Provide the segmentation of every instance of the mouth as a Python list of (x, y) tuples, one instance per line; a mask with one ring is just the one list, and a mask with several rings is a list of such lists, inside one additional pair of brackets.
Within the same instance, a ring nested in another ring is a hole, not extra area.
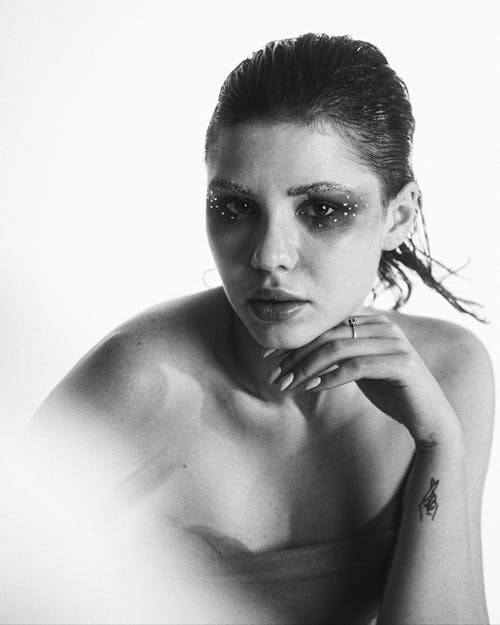
[(281, 288), (258, 288), (251, 293), (248, 299), (254, 301), (262, 301), (274, 303), (285, 301), (308, 301), (299, 295)]
[(275, 322), (284, 321), (296, 315), (307, 306), (308, 302), (303, 300), (269, 299), (251, 299), (247, 301), (254, 316), (263, 321), (270, 322)]
[(273, 298), (252, 298), (247, 301), (259, 302), (273, 304), (277, 304), (291, 302), (305, 302), (305, 300), (295, 299), (291, 298), (287, 299)]

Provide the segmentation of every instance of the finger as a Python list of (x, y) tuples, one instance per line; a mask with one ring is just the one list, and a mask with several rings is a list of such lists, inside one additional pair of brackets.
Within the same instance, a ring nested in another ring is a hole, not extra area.
[(353, 340), (351, 328), (345, 324), (340, 324), (328, 330), (309, 343), (302, 347), (294, 350), (290, 350), (279, 363), (280, 368), (282, 373), (289, 373), (297, 363), (305, 357), (327, 343), (337, 339), (348, 339), (350, 342), (354, 340), (358, 341), (363, 338), (378, 338), (391, 337), (394, 333), (390, 324), (377, 322), (372, 324), (364, 323), (357, 329), (357, 337)]
[(349, 326), (349, 319), (356, 318), (356, 325), (362, 325), (368, 323), (391, 323), (391, 321), (387, 315), (383, 314), (364, 315), (360, 315), (354, 314), (355, 315), (350, 315), (343, 320), (340, 325), (345, 325)]
[(261, 352), (262, 357), (265, 358), (272, 356), (273, 358), (281, 356), (287, 353), (289, 350), (284, 349), (270, 348), (263, 348)]
[(404, 366), (404, 357), (400, 354), (387, 354), (382, 358), (378, 355), (370, 355), (352, 358), (347, 360), (340, 364), (338, 368), (333, 371), (320, 376), (321, 381), (318, 385), (311, 389), (311, 391), (318, 391), (336, 387), (346, 383), (362, 379), (382, 379), (396, 381), (400, 378), (399, 373)]
[(335, 365), (339, 365), (342, 361), (355, 357), (362, 357), (368, 355), (381, 355), (394, 354), (402, 351), (404, 346), (400, 338), (385, 338), (372, 337), (364, 339), (335, 339), (323, 345), (303, 358), (290, 369), (284, 372), (276, 379), (275, 383), (280, 385), (284, 377), (293, 373), (293, 380), (288, 388), (294, 388), (313, 377), (320, 376)]
[(348, 327), (352, 334), (352, 328), (349, 322), (351, 319), (355, 319), (355, 327), (358, 332), (359, 327), (368, 324), (379, 324), (385, 326), (389, 333), (402, 337), (405, 336), (401, 327), (392, 320), (386, 314), (380, 314), (376, 315), (355, 315), (348, 317), (339, 325)]

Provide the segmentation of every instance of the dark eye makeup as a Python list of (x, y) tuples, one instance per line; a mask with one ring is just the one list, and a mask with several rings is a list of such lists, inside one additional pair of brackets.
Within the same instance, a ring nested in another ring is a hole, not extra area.
[[(295, 213), (305, 220), (312, 230), (345, 227), (352, 224), (360, 205), (360, 200), (347, 195), (338, 199), (334, 199), (311, 195), (308, 199), (301, 203)], [(252, 200), (233, 194), (229, 195), (211, 190), (207, 193), (207, 207), (214, 215), (218, 216), (228, 224), (234, 223), (239, 220), (251, 218), (259, 214), (259, 205)]]
[(334, 201), (329, 199), (315, 198), (313, 197), (301, 204), (297, 211), (298, 214), (309, 217), (313, 226), (319, 228), (338, 227), (352, 224), (352, 218), (356, 217), (359, 206), (358, 202), (343, 201)]

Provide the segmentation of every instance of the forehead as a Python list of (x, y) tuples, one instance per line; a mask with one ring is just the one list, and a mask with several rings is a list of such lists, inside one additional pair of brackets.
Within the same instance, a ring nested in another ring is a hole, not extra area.
[(314, 128), (303, 125), (284, 123), (246, 122), (222, 128), (218, 138), (216, 153), (208, 164), (208, 174), (209, 180), (216, 176), (230, 178), (254, 188), (268, 189), (273, 187), (286, 188), (294, 184), (303, 184), (320, 180), (330, 180), (368, 194), (378, 196), (379, 186), (378, 179), (366, 166), (359, 162), (354, 147), (333, 128)]

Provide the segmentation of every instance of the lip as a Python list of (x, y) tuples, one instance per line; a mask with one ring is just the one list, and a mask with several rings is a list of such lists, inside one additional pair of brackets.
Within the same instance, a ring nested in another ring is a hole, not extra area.
[(268, 300), (279, 301), (307, 302), (308, 301), (298, 295), (284, 289), (272, 288), (259, 288), (252, 292), (248, 299), (252, 301), (256, 300), (261, 301), (270, 301)]
[(262, 300), (249, 300), (248, 303), (253, 315), (262, 320), (268, 322), (275, 322), (287, 320), (299, 313), (309, 302), (302, 300), (301, 301), (297, 300), (293, 301), (289, 300), (278, 301)]

